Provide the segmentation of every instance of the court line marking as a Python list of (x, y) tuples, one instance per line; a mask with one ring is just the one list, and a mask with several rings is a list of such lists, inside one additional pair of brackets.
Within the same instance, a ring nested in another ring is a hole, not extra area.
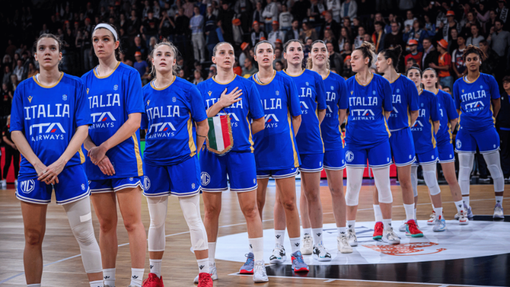
[[(45, 267), (79, 257), (81, 257), (81, 254), (78, 254), (52, 262), (42, 265)], [(25, 274), (25, 272), (17, 274), (0, 281), (0, 285), (1, 284), (5, 283), (15, 278)], [(241, 225), (247, 225), (244, 221), (243, 223), (232, 224), (219, 226), (219, 228), (224, 228), (236, 226)], [(176, 236), (191, 233), (188, 231), (182, 232), (171, 234), (165, 235), (165, 238), (168, 237)], [(486, 201), (493, 200), (495, 199), (477, 199), (469, 201)], [(119, 244), (118, 247), (123, 247), (129, 245), (129, 241), (128, 243)], [(374, 210), (373, 208), (358, 209), (358, 211)], [(261, 221), (264, 222), (272, 221), (275, 219), (267, 219)], [(429, 205), (432, 203), (420, 203), (417, 205)], [(402, 207), (404, 205), (396, 205), (391, 208)], [(326, 212), (328, 213), (323, 213), (324, 215), (329, 214), (333, 214), (333, 212)], [(446, 201), (445, 203), (455, 203), (452, 201)], [(301, 278), (313, 279), (319, 279), (317, 278), (311, 278), (303, 277)], [(475, 286), (473, 285), (457, 285), (460, 286)], [(295, 278), (293, 277), (289, 277), (281, 276), (283, 278)], [(504, 197), (504, 199), (510, 199), (510, 197)], [(274, 277), (278, 278), (279, 276), (268, 276), (270, 277)], [(336, 280), (347, 280), (345, 279), (333, 279)], [(418, 284), (417, 282), (412, 284)], [(427, 284), (425, 283), (419, 283), (422, 284)], [(372, 280), (368, 282), (373, 282)], [(401, 281), (397, 283), (402, 283)], [(434, 285), (439, 285), (438, 283)], [(295, 277), (300, 278), (302, 277)], [(237, 273), (232, 273), (235, 274)]]

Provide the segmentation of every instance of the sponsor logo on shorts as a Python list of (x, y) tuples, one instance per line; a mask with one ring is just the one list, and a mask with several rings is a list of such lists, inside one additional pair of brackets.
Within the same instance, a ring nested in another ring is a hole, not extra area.
[(85, 184), (81, 184), (81, 189), (84, 190), (85, 190)]
[(203, 186), (207, 186), (210, 182), (211, 178), (209, 174), (206, 172), (202, 172), (201, 175), (201, 182)]
[(254, 184), (256, 184), (256, 178), (254, 178), (253, 181)]
[(192, 189), (195, 189), (195, 183), (192, 183), (191, 185)]
[(457, 139), (456, 141), (456, 145), (457, 149), (459, 149), (463, 146), (462, 145), (461, 141)]
[(144, 179), (144, 190), (146, 190), (146, 191), (150, 189), (151, 185), (151, 184), (150, 180), (148, 176), (145, 176)]
[(35, 186), (35, 182), (32, 178), (31, 180), (26, 180), (21, 182), (20, 185), (20, 189), (23, 193), (28, 194), (32, 192), (34, 190)]
[(354, 153), (352, 151), (348, 150), (347, 152), (346, 150), (345, 159), (348, 162), (352, 162), (354, 159)]
[(129, 181), (133, 181), (133, 177), (131, 177), (130, 176)]

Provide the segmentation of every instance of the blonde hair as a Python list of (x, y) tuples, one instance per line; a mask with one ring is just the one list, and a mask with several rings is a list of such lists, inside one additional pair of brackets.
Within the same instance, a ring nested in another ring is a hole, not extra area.
[[(313, 61), (311, 56), (309, 56), (307, 60), (307, 69), (313, 69)], [(316, 44), (323, 44), (326, 48), (327, 51), (327, 47), (325, 42), (321, 40), (317, 40), (311, 44), (311, 50), (313, 50), (313, 46)], [(330, 64), (329, 57), (328, 58), (326, 63), (326, 67), (329, 71), (330, 67)], [(328, 51), (328, 56), (329, 56), (329, 52)], [(311, 54), (311, 51), (310, 52)]]
[[(161, 42), (157, 44), (156, 44), (150, 54), (150, 56), (153, 60), (154, 58), (154, 54), (157, 49), (162, 46), (167, 46), (169, 47), (174, 58), (176, 60), (179, 52), (177, 48), (170, 42)], [(153, 75), (153, 79), (156, 79), (156, 70), (154, 65), (152, 65), (151, 70), (151, 75)], [(177, 74), (177, 67), (176, 65), (172, 65), (172, 74), (175, 75)]]
[(357, 48), (353, 50), (359, 50), (362, 52), (363, 58), (367, 58), (368, 56), (369, 60), (368, 67), (371, 68), (375, 66), (375, 64), (377, 56), (375, 53), (375, 47), (372, 43), (365, 41)]

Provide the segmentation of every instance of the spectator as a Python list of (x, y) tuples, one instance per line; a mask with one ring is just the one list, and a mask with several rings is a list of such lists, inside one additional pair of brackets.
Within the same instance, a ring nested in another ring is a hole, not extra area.
[(282, 11), (279, 15), (280, 30), (284, 31), (282, 32), (287, 32), (291, 30), (292, 28), (293, 17), (291, 13), (288, 10), (287, 5), (283, 4), (281, 6)]
[[(185, 0), (185, 3), (181, 5), (184, 10), (184, 15), (189, 18), (190, 18), (193, 16), (194, 10), (194, 6), (191, 0)], [(177, 1), (176, 0), (178, 7), (181, 2), (182, 1)]]
[(17, 180), (19, 171), (20, 163), (20, 153), (17, 146), (13, 142), (11, 137), (10, 126), (10, 114), (7, 118), (7, 124), (4, 126), (2, 126), (2, 137), (4, 142), (6, 143), (5, 148), (5, 163), (3, 173), (3, 178), (6, 179), (10, 168), (11, 162), (13, 162), (14, 170), (15, 185), (17, 185)]
[(426, 15), (424, 15), (424, 26), (423, 28), (427, 33), (429, 37), (435, 36), (436, 32), (436, 25), (433, 23), (432, 22), (430, 16)]
[(215, 64), (212, 64), (209, 69), (208, 78), (206, 79), (209, 79), (215, 76), (217, 72), (217, 68)]
[(251, 43), (253, 47), (262, 39), (260, 38), (266, 38), (266, 34), (264, 32), (260, 27), (260, 26), (259, 22), (255, 21), (254, 21), (252, 25), (253, 30), (251, 34)]
[(384, 43), (384, 47), (387, 48), (394, 48), (398, 46), (404, 47), (405, 46), (405, 42), (403, 40), (403, 36), (401, 32), (400, 31), (398, 23), (396, 21), (392, 21), (390, 27), (391, 25), (391, 32), (386, 34), (385, 36)]
[(134, 68), (139, 72), (141, 79), (146, 73), (150, 72), (148, 70), (148, 66), (147, 62), (142, 59), (142, 54), (140, 51), (136, 51), (138, 52), (135, 52), (135, 59)]
[(131, 48), (132, 53), (130, 54), (133, 55), (137, 52), (137, 51), (141, 53), (141, 57), (144, 58), (146, 58), (148, 54), (148, 51), (146, 47), (144, 42), (142, 42), (142, 38), (139, 36), (138, 36), (134, 38), (133, 44)]
[(250, 26), (252, 22), (251, 16), (252, 18), (253, 10), (252, 1), (248, 0), (237, 0), (239, 1), (235, 1), (235, 3), (234, 10), (236, 14), (240, 15), (241, 22), (241, 26), (244, 32), (245, 31), (249, 31)]
[(451, 53), (456, 49), (458, 48), (458, 44), (457, 42), (459, 34), (457, 29), (456, 28), (452, 28), (451, 30), (450, 28), (450, 32), (449, 39), (451, 39), (447, 41), (448, 43), (448, 47), (447, 51)]
[(406, 19), (404, 22), (404, 29), (407, 31), (411, 31), (414, 23), (417, 19), (414, 15), (412, 11), (410, 10), (409, 9), (406, 13)]
[(175, 17), (175, 33), (174, 37), (175, 41), (175, 44), (179, 51), (185, 55), (189, 52), (187, 51), (188, 41), (188, 36), (190, 32), (189, 28), (190, 18), (186, 16), (182, 7), (178, 9), (178, 13)]
[(204, 79), (202, 78), (200, 70), (194, 70), (194, 77), (192, 83), (196, 85), (204, 81)]
[(510, 45), (510, 32), (506, 31), (503, 30), (504, 21), (498, 19), (495, 23), (494, 29), (494, 33), (493, 33), (489, 36), (488, 40), (491, 45), (492, 49), (501, 57), (506, 57), (506, 52), (508, 48)]
[(484, 2), (480, 2), (478, 6), (478, 10), (477, 8), (472, 9), (476, 12), (476, 17), (481, 24), (481, 29), (482, 27), (483, 31), (487, 32), (489, 31), (484, 28), (486, 28), (486, 24), (489, 20), (490, 18), (489, 14), (489, 10), (487, 9), (485, 4)]
[(242, 75), (244, 78), (249, 78), (249, 77), (257, 72), (259, 72), (258, 71), (257, 67), (255, 67), (253, 58), (250, 57), (245, 59), (244, 66), (243, 70)]
[(345, 66), (345, 61), (346, 57), (350, 56), (352, 52), (352, 44), (349, 42), (345, 42), (344, 45), (342, 52), (339, 54), (343, 57), (344, 61), (344, 68)]
[(325, 11), (324, 14), (324, 20), (325, 20), (322, 24), (319, 38), (322, 39), (324, 38), (324, 33), (326, 29), (328, 29), (332, 31), (335, 37), (339, 34), (340, 30), (340, 24), (334, 20), (332, 15), (330, 11)]
[(458, 45), (459, 47), (453, 51), (452, 56), (452, 67), (454, 72), (456, 76), (456, 78), (461, 78), (465, 72), (466, 68), (463, 58), (463, 54), (466, 47), (465, 41), (463, 35), (459, 35), (458, 38)]
[(372, 41), (375, 45), (376, 51), (378, 53), (384, 49), (384, 43), (385, 35), (383, 30), (384, 24), (383, 22), (377, 21), (379, 22), (375, 22), (374, 26), (375, 30), (373, 34), (372, 35)]
[(418, 41), (414, 39), (410, 39), (408, 43), (408, 46), (410, 50), (410, 52), (409, 54), (405, 56), (405, 63), (406, 67), (407, 67), (409, 59), (414, 59), (416, 63), (421, 63), (422, 57), (423, 57), (423, 53), (418, 51), (417, 46), (418, 48)]
[(262, 15), (263, 12), (262, 8), (262, 4), (260, 1), (260, 0), (256, 2), (256, 8), (254, 12), (253, 11), (253, 16), (252, 18), (255, 23), (256, 20), (256, 22), (260, 24), (260, 23), (264, 23), (264, 19)]
[(244, 42), (240, 45), (242, 53), (239, 55), (239, 64), (240, 66), (244, 66), (244, 62), (246, 58), (250, 57), (249, 51), (250, 49), (250, 44), (246, 42)]
[[(337, 41), (333, 34), (333, 33), (330, 29), (326, 29), (324, 34), (324, 38), (322, 40), (325, 42), (337, 43)], [(335, 47), (335, 50), (338, 50), (338, 47)]]
[(299, 39), (300, 35), (302, 31), (299, 27), (299, 21), (296, 19), (295, 18), (292, 22), (291, 30), (287, 31), (284, 42), (286, 43), (288, 41), (294, 39)]
[(276, 41), (279, 40), (283, 41), (285, 36), (285, 34), (284, 32), (279, 30), (279, 25), (278, 21), (273, 21), (272, 26), (272, 30), (269, 34), (268, 37), (268, 41), (274, 45), (275, 45)]
[(470, 37), (471, 35), (471, 26), (476, 25), (478, 25), (478, 23), (475, 17), (475, 16), (474, 12), (470, 11), (467, 14), (466, 19), (463, 21), (461, 21), (460, 25), (462, 28), (460, 32), (460, 34), (464, 36), (464, 39), (466, 39)]
[(20, 83), (23, 79), (24, 81), (23, 76), (24, 72), (23, 61), (20, 59), (18, 59), (17, 62), (17, 64), (13, 71), (13, 74), (17, 76), (18, 83), (19, 81)]
[(275, 64), (275, 70), (278, 71), (282, 71), (284, 67), (283, 62), (281, 61), (276, 61)]
[(491, 49), (487, 40), (484, 40), (480, 42), (480, 49), (483, 51), (486, 56), (486, 60), (482, 61), (481, 72), (483, 73), (490, 74), (494, 76), (499, 70), (500, 63), (499, 59), (500, 59), (499, 55)]
[(417, 62), (414, 58), (409, 58), (406, 63), (405, 66), (405, 68), (406, 74), (408, 70), (412, 67), (417, 67), (419, 66)]
[(346, 79), (347, 79), (355, 75), (356, 74), (352, 71), (351, 64), (351, 57), (349, 54), (344, 60), (344, 64), (343, 71), (341, 75), (343, 77)]
[(242, 68), (240, 66), (239, 62), (236, 57), (233, 67), (233, 70), (236, 75), (242, 76)]
[(275, 58), (274, 63), (276, 63), (278, 61), (284, 61), (283, 55), (282, 52), (282, 48), (275, 48)]
[(311, 39), (312, 41), (312, 42), (318, 39), (317, 35), (316, 30), (311, 27), (308, 21), (303, 21), (302, 28), (303, 28), (300, 34), (299, 40), (303, 41), (301, 42), (306, 42), (306, 39)]
[(200, 60), (201, 63), (205, 62), (205, 41), (203, 32), (204, 22), (204, 17), (200, 14), (199, 7), (195, 6), (194, 11), (195, 15), (190, 19), (190, 27), (192, 34), (192, 42), (194, 53), (194, 60)]
[(499, 134), (501, 141), (501, 159), (502, 169), (506, 183), (510, 183), (510, 76), (506, 75), (502, 80), (503, 84), (504, 93), (501, 94), (501, 108), (499, 112), (496, 124)]
[(221, 21), (223, 37), (226, 42), (233, 43), (233, 33), (232, 20), (234, 17), (234, 11), (231, 10), (228, 3), (226, 2), (222, 2), (222, 8), (217, 18)]
[(10, 84), (10, 79), (12, 74), (10, 65), (5, 65), (4, 68), (4, 72), (3, 77), (2, 84)]
[(420, 20), (415, 20), (412, 25), (412, 28), (408, 29), (408, 26), (406, 26), (403, 36), (403, 41), (407, 42), (412, 39), (416, 40), (418, 43), (417, 49), (421, 52), (423, 51), (423, 47), (422, 43), (424, 38), (429, 37), (428, 32), (423, 29), (423, 22)]
[(343, 59), (341, 55), (339, 53), (335, 52), (335, 47), (333, 43), (334, 42), (326, 42), (326, 46), (328, 50), (329, 55), (330, 69), (332, 71), (340, 75), (342, 74), (343, 70)]
[(452, 40), (450, 36), (450, 29), (455, 29), (458, 31), (460, 30), (460, 26), (456, 20), (455, 19), (455, 12), (450, 10), (446, 14), (447, 19), (447, 23), (445, 24), (441, 22), (439, 26), (438, 35), (442, 36), (443, 39), (448, 42)]
[(506, 6), (506, 0), (498, 0), (498, 6), (495, 11), (497, 13), (498, 17), (498, 19), (502, 21), (504, 26), (507, 27), (508, 17), (509, 10)]
[(301, 23), (307, 16), (307, 12), (310, 7), (310, 2), (306, 0), (299, 0), (293, 3), (295, 4), (292, 7), (291, 12), (296, 20), (297, 20)]
[(175, 26), (175, 24), (173, 20), (168, 14), (167, 10), (162, 10), (161, 13), (161, 17), (159, 27), (159, 33), (162, 37), (171, 40), (173, 43), (173, 37)]
[(480, 28), (476, 23), (475, 25), (471, 25), (471, 35), (467, 40), (466, 45), (473, 45), (477, 47), (479, 47), (479, 43), (486, 38), (483, 37), (485, 36), (480, 35)]
[(33, 62), (29, 62), (28, 65), (27, 77), (26, 77), (27, 79), (32, 77), (38, 74), (38, 70), (36, 69), (34, 64)]
[(273, 21), (278, 21), (278, 8), (277, 3), (272, 1), (273, 0), (265, 0), (267, 1), (267, 5), (265, 6), (263, 10), (262, 15), (265, 25), (264, 31), (269, 34), (270, 33), (272, 29), (272, 25)]
[(323, 13), (325, 10), (325, 6), (320, 3), (316, 0), (310, 0), (311, 4), (307, 12), (309, 23), (310, 26), (315, 29), (320, 36), (321, 33), (320, 28), (322, 24), (324, 21)]
[(4, 83), (2, 84), (1, 95), (2, 100), (0, 107), (0, 127), (2, 127), (6, 125), (7, 117), (11, 112), (11, 107), (13, 95), (8, 86), (8, 84)]
[(340, 0), (326, 0), (326, 4), (328, 12), (329, 11), (331, 11), (333, 19), (338, 23), (340, 23), (341, 19), (341, 7)]
[(338, 41), (338, 50), (339, 52), (343, 51), (344, 47), (344, 44), (351, 41), (351, 37), (348, 31), (350, 30), (346, 29), (348, 28), (342, 27), (340, 31), (340, 35)]
[(361, 46), (365, 40), (364, 35), (365, 37), (366, 32), (365, 28), (363, 26), (359, 26), (358, 29), (358, 35), (355, 37), (354, 42), (354, 48), (357, 48)]
[(439, 54), (438, 61), (438, 65), (431, 63), (429, 67), (436, 69), (438, 72), (439, 84), (443, 87), (447, 86), (452, 88), (453, 82), (453, 78), (450, 73), (452, 62), (451, 55), (447, 51), (448, 43), (443, 39), (439, 40), (441, 41), (437, 41), (438, 46), (437, 47)]
[(147, 14), (147, 19), (143, 21), (143, 22), (140, 28), (140, 32), (148, 47), (150, 44), (150, 38), (152, 37), (156, 37), (159, 29), (159, 24), (158, 19), (154, 18), (154, 14), (152, 10), (149, 10)]
[(439, 55), (437, 51), (432, 43), (432, 39), (431, 38), (427, 38), (423, 40), (424, 53), (422, 58), (422, 62), (421, 66), (423, 70), (430, 67), (430, 64), (433, 63), (437, 66), (438, 62)]
[(8, 39), (8, 44), (6, 50), (5, 48), (5, 53), (11, 57), (11, 59), (14, 55), (16, 48), (16, 47), (13, 43), (11, 39)]
[(154, 49), (157, 43), (157, 40), (155, 36), (153, 36), (150, 38), (148, 50), (148, 51), (149, 56)]
[(17, 76), (14, 73), (12, 74), (11, 75), (10, 81), (11, 85), (11, 89), (14, 93), (19, 83)]
[(355, 0), (346, 0), (342, 3), (341, 8), (340, 15), (343, 17), (348, 17), (352, 20), (351, 21), (356, 17), (357, 17), (357, 4)]

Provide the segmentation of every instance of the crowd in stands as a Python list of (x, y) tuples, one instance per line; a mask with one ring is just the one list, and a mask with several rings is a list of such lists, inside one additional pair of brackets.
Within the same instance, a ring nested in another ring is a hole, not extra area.
[[(220, 42), (225, 41), (233, 44), (237, 52), (236, 56), (235, 73), (247, 77), (257, 72), (257, 64), (253, 59), (253, 47), (259, 40), (267, 40), (275, 45), (275, 70), (285, 69), (284, 43), (291, 39), (300, 39), (305, 45), (305, 61), (313, 40), (324, 40), (330, 53), (330, 70), (346, 78), (354, 76), (350, 66), (350, 52), (365, 41), (372, 42), (378, 51), (401, 45), (404, 50), (398, 69), (403, 72), (415, 64), (422, 69), (430, 67), (437, 70), (442, 87), (451, 89), (455, 80), (462, 76), (465, 68), (461, 55), (468, 45), (479, 46), (487, 56), (481, 71), (495, 76), (505, 96), (502, 79), (510, 73), (510, 27), (509, 6), (506, 0), (297, 0), (155, 0), (106, 0), (76, 1), (51, 0), (32, 1), (24, 0), (4, 2), (0, 20), (2, 24), (0, 47), (4, 52), (1, 71), (3, 100), (1, 109), (2, 127), (10, 110), (10, 100), (19, 82), (37, 73), (37, 64), (33, 58), (33, 42), (41, 33), (55, 33), (65, 42), (61, 70), (79, 77), (98, 63), (92, 48), (91, 32), (96, 24), (103, 22), (114, 24), (118, 29), (121, 49), (120, 60), (138, 70), (144, 84), (151, 80), (151, 52), (157, 43), (163, 41), (173, 42), (180, 52), (177, 62), (177, 75), (196, 84), (213, 76), (217, 68), (211, 61), (213, 47)], [(510, 103), (504, 103), (497, 124), (510, 131)], [(501, 152), (506, 161), (505, 178), (510, 176), (510, 150)]]

